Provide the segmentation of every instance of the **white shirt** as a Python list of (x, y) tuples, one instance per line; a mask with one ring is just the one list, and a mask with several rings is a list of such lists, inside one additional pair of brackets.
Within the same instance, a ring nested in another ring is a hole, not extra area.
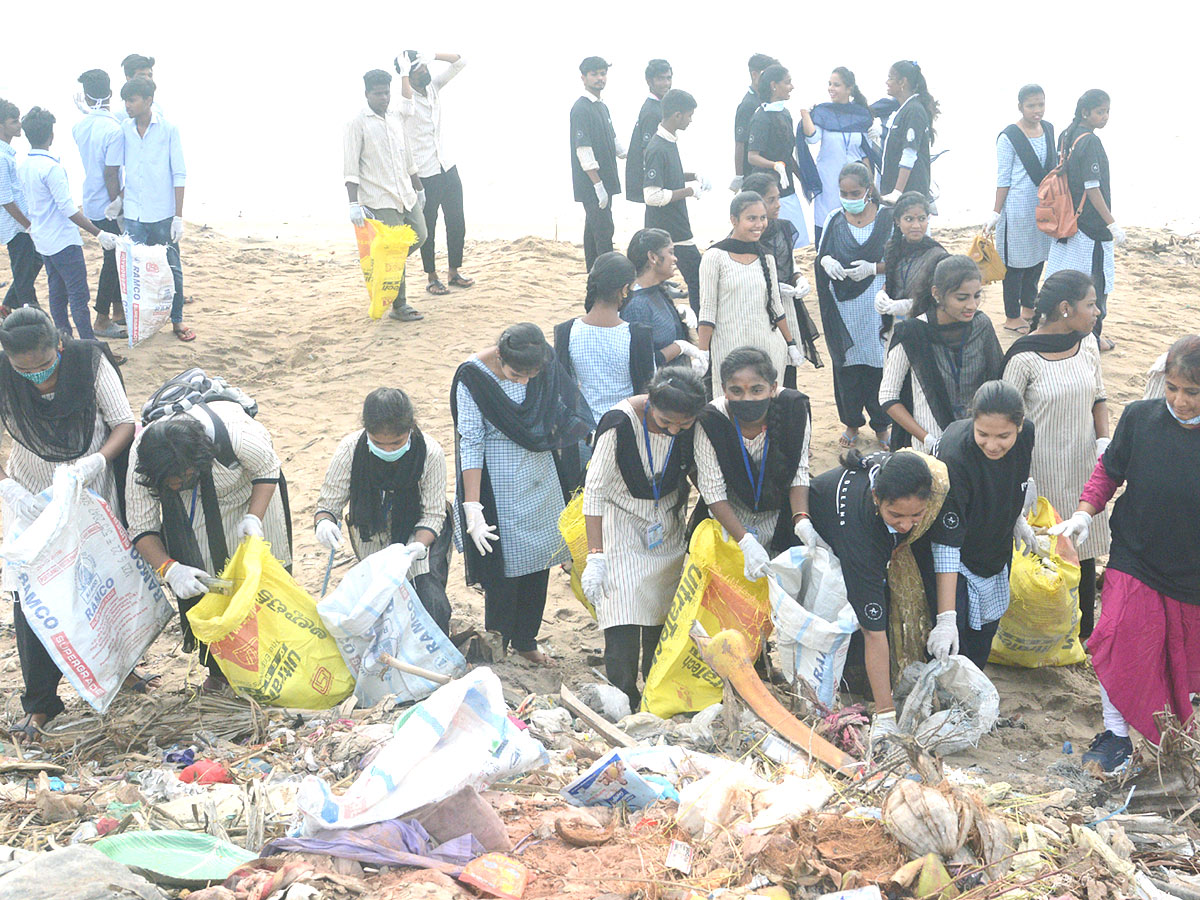
[(110, 202), (104, 176), (105, 166), (120, 166), (123, 161), (123, 141), (120, 122), (108, 108), (99, 108), (94, 110), (73, 126), (72, 134), (79, 149), (85, 173), (83, 188), (83, 211), (88, 218), (94, 220), (104, 219), (106, 209)]
[(367, 108), (348, 123), (344, 141), (344, 182), (358, 185), (358, 202), (369, 209), (413, 210), (417, 204), (417, 196), (410, 177), (418, 171), (405, 137), (402, 116), (407, 114), (412, 101), (402, 100), (399, 109), (391, 109), (382, 116)]
[(37, 251), (43, 256), (53, 255), (72, 245), (83, 246), (79, 228), (69, 217), (79, 211), (71, 196), (66, 171), (59, 161), (46, 150), (34, 149), (28, 153), (26, 160), (18, 169), (28, 208), (27, 215), (31, 222), (30, 233)]
[(186, 186), (186, 169), (178, 130), (157, 113), (152, 111), (150, 122), (144, 134), (140, 135), (136, 119), (126, 119), (122, 125), (124, 184), (123, 210), (126, 219), (149, 224), (173, 218), (176, 214), (175, 188)]
[(442, 109), (440, 90), (465, 67), (466, 61), (461, 57), (445, 70), (433, 78), (423, 94), (414, 89), (411, 104), (404, 104), (398, 111), (404, 122), (405, 135), (413, 159), (417, 167), (417, 175), (422, 178), (443, 173), (455, 166), (452, 158), (446, 153), (442, 139)]

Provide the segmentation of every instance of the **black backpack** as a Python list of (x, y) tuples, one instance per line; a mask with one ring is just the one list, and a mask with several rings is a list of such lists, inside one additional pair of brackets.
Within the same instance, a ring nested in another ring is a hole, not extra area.
[(142, 425), (147, 426), (154, 422), (199, 407), (213, 423), (218, 461), (228, 468), (235, 468), (239, 464), (234, 454), (228, 433), (220, 419), (211, 410), (207, 404), (217, 401), (226, 401), (238, 403), (249, 417), (256, 417), (259, 408), (257, 402), (242, 390), (217, 377), (211, 377), (201, 368), (191, 368), (171, 378), (155, 391), (142, 407)]

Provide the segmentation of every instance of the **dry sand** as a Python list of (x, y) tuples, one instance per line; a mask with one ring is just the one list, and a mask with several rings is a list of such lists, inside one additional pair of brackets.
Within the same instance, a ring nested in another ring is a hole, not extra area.
[[(312, 513), (328, 461), (342, 435), (358, 426), (363, 396), (380, 385), (403, 387), (413, 397), (421, 427), (452, 451), (448, 390), (455, 367), (468, 355), (493, 343), (504, 325), (533, 320), (549, 334), (554, 324), (581, 313), (585, 282), (581, 247), (535, 238), (469, 243), (464, 271), (478, 279), (475, 287), (437, 298), (425, 292), (418, 256), (408, 297), (427, 317), (417, 324), (371, 319), (351, 233), (339, 244), (273, 242), (227, 235), (195, 226), (183, 240), (186, 293), (196, 301), (185, 307), (185, 319), (199, 333), (196, 342), (183, 344), (164, 331), (136, 349), (113, 347), (130, 358), (122, 371), (135, 412), (158, 384), (187, 367), (199, 366), (248, 390), (260, 403), (259, 419), (271, 430), (289, 482), (296, 533), (295, 568), (299, 583), (318, 594), (327, 557), (312, 535)], [(1110, 300), (1106, 332), (1116, 340), (1118, 349), (1103, 356), (1109, 401), (1115, 419), (1125, 403), (1141, 397), (1147, 368), (1180, 334), (1200, 331), (1200, 241), (1161, 231), (1131, 228), (1128, 248), (1117, 251), (1117, 288)], [(988, 671), (1001, 692), (1001, 716), (1018, 717), (1024, 728), (1000, 728), (956, 763), (978, 763), (993, 779), (1040, 773), (1061, 754), (1064, 739), (1081, 752), (1101, 721), (1090, 668), (1033, 671), (990, 667)], [(588, 670), (602, 653), (603, 636), (569, 591), (565, 578), (554, 572), (541, 637), (560, 664), (546, 671), (514, 658), (495, 667), (513, 693), (555, 691), (561, 678), (573, 684), (596, 679)], [(800, 388), (813, 398), (813, 470), (820, 473), (835, 464), (840, 426), (833, 401), (831, 369), (803, 370)], [(149, 670), (166, 674), (163, 691), (197, 684), (204, 673), (178, 652), (179, 634), (174, 623), (155, 644), (148, 657)], [(8, 716), (19, 712), (20, 676), (12, 634), (11, 608), (5, 603), (0, 611), (0, 681)], [(482, 597), (464, 586), (460, 557), (454, 557), (449, 589), (457, 626), (482, 625)], [(984, 307), (1006, 347), (1016, 336), (1004, 330), (1000, 285), (988, 286)], [(953, 250), (964, 251), (972, 234), (960, 229), (935, 235)], [(89, 269), (94, 287), (99, 267), (98, 254), (89, 243)], [(60, 691), (72, 711), (83, 706), (65, 683)], [(351, 560), (339, 553), (333, 585)], [(801, 253), (802, 271), (811, 272), (813, 250)]]

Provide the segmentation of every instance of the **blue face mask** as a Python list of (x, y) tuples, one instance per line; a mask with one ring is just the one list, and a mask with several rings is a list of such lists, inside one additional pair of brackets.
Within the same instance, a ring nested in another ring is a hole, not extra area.
[(17, 372), (24, 378), (35, 384), (41, 385), (48, 380), (55, 372), (59, 363), (61, 355), (56, 353), (56, 360), (47, 368), (37, 372)]
[(378, 458), (386, 462), (396, 462), (407, 453), (411, 445), (411, 439), (402, 446), (394, 450), (388, 451), (383, 450), (374, 443), (368, 435), (367, 440), (369, 451)]
[(844, 210), (848, 213), (855, 214), (859, 214), (863, 212), (867, 203), (867, 198), (864, 194), (864, 197), (857, 199), (851, 199), (841, 198), (841, 204)]
[(1167, 409), (1171, 416), (1180, 424), (1184, 426), (1195, 426), (1200, 425), (1200, 415), (1186, 420), (1179, 417), (1174, 411), (1170, 404), (1167, 402)]

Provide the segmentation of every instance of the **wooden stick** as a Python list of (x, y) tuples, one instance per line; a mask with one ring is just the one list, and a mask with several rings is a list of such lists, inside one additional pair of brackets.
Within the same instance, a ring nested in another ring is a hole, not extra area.
[(416, 676), (440, 685), (449, 684), (453, 679), (448, 676), (399, 661), (389, 654), (382, 652), (379, 656), (380, 661), (392, 668), (400, 672)]
[(578, 717), (582, 719), (605, 739), (612, 747), (631, 747), (638, 746), (639, 742), (634, 739), (590, 708), (571, 691), (567, 685), (563, 684), (560, 691), (561, 704)]

